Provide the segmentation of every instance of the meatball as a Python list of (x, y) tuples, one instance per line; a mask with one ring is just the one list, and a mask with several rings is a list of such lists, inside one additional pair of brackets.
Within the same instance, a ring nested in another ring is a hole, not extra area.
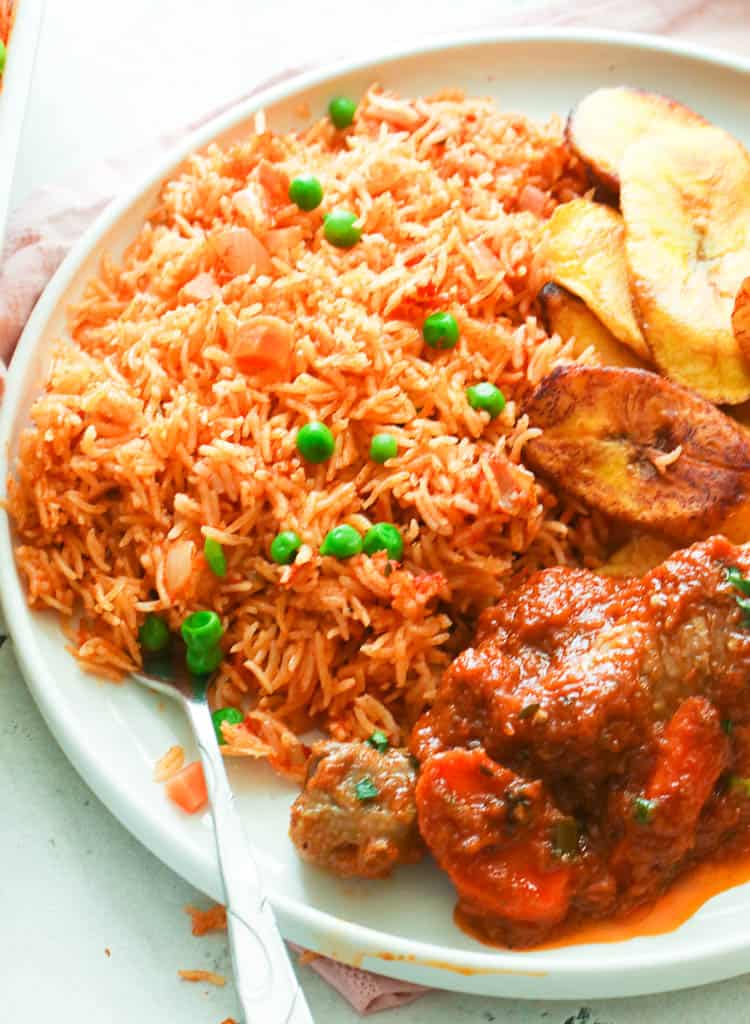
[(389, 874), (398, 863), (415, 863), (423, 856), (423, 848), (418, 829), (415, 799), (416, 771), (414, 761), (405, 750), (389, 749), (381, 753), (367, 743), (322, 741), (313, 747), (304, 788), (292, 807), (290, 836), (303, 859), (343, 877), (381, 878)]

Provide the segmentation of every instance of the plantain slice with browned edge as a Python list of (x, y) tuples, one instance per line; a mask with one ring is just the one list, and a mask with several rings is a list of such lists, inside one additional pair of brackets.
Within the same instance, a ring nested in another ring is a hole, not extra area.
[(676, 126), (706, 125), (706, 120), (689, 108), (668, 97), (627, 86), (599, 88), (586, 96), (571, 110), (566, 127), (566, 136), (571, 147), (587, 167), (594, 181), (616, 197), (620, 187), (620, 167), (627, 148), (647, 134), (664, 132)]
[[(735, 298), (732, 315), (732, 328), (741, 350), (746, 359), (750, 359), (750, 277), (746, 277), (743, 282)], [(725, 412), (750, 432), (750, 400), (724, 408)]]
[(547, 278), (577, 295), (618, 340), (636, 352), (643, 359), (649, 359), (649, 351), (635, 317), (629, 287), (624, 241), (624, 223), (618, 212), (606, 206), (582, 198), (558, 206), (545, 226), (540, 248), (540, 259)]
[(709, 402), (651, 372), (638, 369), (568, 365), (559, 367), (543, 379), (524, 407), (532, 427), (542, 428), (542, 435), (527, 442), (524, 451), (525, 462), (569, 494), (617, 520), (673, 538), (683, 544), (722, 531), (736, 540), (750, 539), (750, 438), (745, 431)]
[(730, 406), (725, 406), (723, 411), (746, 430), (750, 431), (750, 401)]
[(735, 404), (750, 398), (750, 363), (745, 360), (732, 329), (731, 316), (735, 298), (750, 267), (750, 157), (736, 140), (720, 129), (706, 125), (657, 137), (648, 137), (628, 148), (622, 163), (621, 203), (626, 227), (626, 249), (631, 288), (644, 333), (656, 364), (672, 379), (691, 388), (704, 397), (718, 403)]
[(745, 358), (750, 361), (750, 275), (742, 281), (734, 300), (731, 317), (732, 331)]
[(583, 301), (571, 292), (550, 281), (540, 291), (537, 297), (545, 327), (549, 333), (556, 333), (564, 340), (573, 340), (573, 356), (578, 357), (587, 349), (592, 348), (603, 365), (645, 367), (645, 363), (641, 360), (627, 347), (621, 344), (591, 311)]

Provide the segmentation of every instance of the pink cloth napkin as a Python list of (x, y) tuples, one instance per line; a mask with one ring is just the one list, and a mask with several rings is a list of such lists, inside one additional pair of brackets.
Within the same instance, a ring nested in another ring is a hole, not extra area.
[(290, 943), (290, 948), (301, 955), (306, 963), (321, 977), (327, 982), (361, 1015), (367, 1015), (407, 1005), (417, 999), (429, 990), (423, 986), (390, 978), (368, 971), (352, 967), (322, 956), (316, 956)]
[[(40, 190), (11, 216), (0, 271), (0, 360), (8, 361), (35, 301), (73, 243), (114, 196), (121, 194), (183, 134), (207, 121), (216, 110), (192, 123), (157, 139), (135, 152), (99, 162), (75, 176), (75, 184), (50, 185)], [(667, 34), (676, 38), (750, 55), (750, 25), (749, 0), (638, 0), (628, 5), (619, 0), (581, 0), (577, 2), (552, 0), (494, 21), (487, 29), (525, 25), (597, 27), (618, 30)], [(420, 997), (427, 989), (350, 967), (323, 957), (313, 957), (308, 963), (362, 1015), (404, 1005)], [(295, 73), (291, 68), (277, 76), (277, 81)], [(252, 92), (272, 83), (266, 82)]]

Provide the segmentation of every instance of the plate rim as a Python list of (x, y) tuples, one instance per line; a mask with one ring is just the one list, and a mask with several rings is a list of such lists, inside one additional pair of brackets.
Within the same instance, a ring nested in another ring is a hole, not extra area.
[[(223, 111), (173, 145), (119, 197), (105, 208), (71, 249), (42, 293), (25, 327), (8, 372), (0, 416), (0, 498), (6, 498), (10, 440), (21, 396), (20, 387), (47, 321), (82, 264), (126, 211), (191, 153), (252, 116), (256, 111), (328, 81), (401, 59), (436, 55), (447, 50), (531, 42), (587, 44), (679, 57), (750, 75), (750, 59), (708, 47), (647, 34), (590, 29), (536, 27), (440, 34), (425, 43), (364, 54), (351, 61), (330, 62), (259, 89)], [(585, 962), (554, 962), (554, 952), (524, 953), (478, 946), (476, 950), (459, 950), (388, 934), (274, 893), (273, 902), (289, 939), (315, 935), (321, 952), (357, 966), (371, 949), (367, 967), (395, 977), (414, 977), (413, 966), (424, 966), (430, 978), (426, 983), (467, 992), (480, 990), (470, 980), (476, 975), (551, 975), (563, 980), (578, 980), (583, 969), (589, 978), (613, 971), (609, 945), (587, 946)], [(37, 648), (19, 576), (14, 571), (0, 585), (0, 601), (24, 678), (49, 728), (72, 764), (110, 812), (150, 851), (183, 878), (220, 900), (221, 888), (216, 860), (194, 858), (189, 871), (185, 867), (185, 853), (165, 826), (166, 819), (156, 801), (152, 811), (129, 798), (127, 789), (86, 749), (85, 730), (66, 705), (49, 698), (43, 681), (51, 672)], [(674, 967), (678, 954), (645, 950), (641, 957), (617, 966), (619, 972), (631, 979), (654, 975), (645, 987), (634, 985), (633, 994), (696, 985), (692, 967), (711, 968), (711, 981), (743, 971), (726, 963), (750, 952), (750, 929), (744, 939), (728, 933), (705, 950), (698, 944), (679, 954), (680, 979), (661, 986), (656, 976), (661, 968)], [(0, 564), (14, 564), (10, 522), (4, 507), (0, 515)], [(386, 949), (393, 960), (371, 959)]]

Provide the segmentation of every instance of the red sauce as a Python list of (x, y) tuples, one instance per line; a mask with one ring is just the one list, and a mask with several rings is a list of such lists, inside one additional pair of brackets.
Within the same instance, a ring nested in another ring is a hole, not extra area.
[(388, 952), (377, 952), (372, 955), (386, 962), (400, 962), (417, 963), (422, 966), (457, 973), (464, 976), (485, 975), (508, 975), (530, 977), (546, 977), (546, 971), (520, 970), (500, 968), (480, 968), (460, 966), (446, 961), (434, 960), (424, 960), (410, 954), (395, 954)]
[(534, 948), (553, 949), (572, 945), (620, 942), (639, 937), (665, 934), (676, 930), (709, 900), (720, 893), (750, 881), (750, 852), (746, 852), (731, 859), (703, 862), (687, 872), (650, 906), (633, 911), (622, 917), (599, 922), (588, 922), (563, 932), (553, 939)]
[[(680, 927), (714, 896), (750, 881), (750, 850), (728, 858), (706, 861), (689, 870), (652, 904), (606, 920), (586, 922), (566, 925), (551, 938), (533, 947), (534, 951), (552, 950), (576, 945), (614, 943), (642, 937), (666, 934)], [(489, 943), (483, 931), (475, 927), (457, 908), (454, 914), (455, 922), (465, 933), (487, 945), (492, 945), (496, 948), (509, 948), (498, 943)]]

